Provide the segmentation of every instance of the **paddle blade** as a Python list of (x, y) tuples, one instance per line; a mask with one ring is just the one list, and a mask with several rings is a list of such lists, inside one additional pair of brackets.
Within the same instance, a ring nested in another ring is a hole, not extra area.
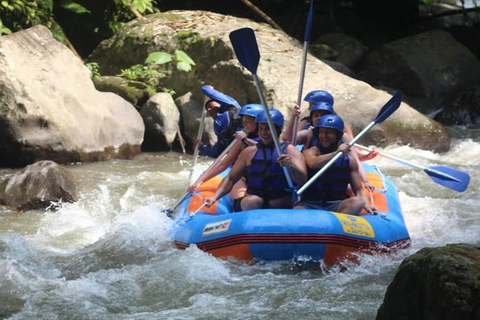
[(256, 74), (260, 58), (260, 55), (255, 35), (253, 29), (249, 28), (242, 28), (231, 32), (229, 36), (231, 42), (238, 60), (245, 67), (253, 74)]
[(457, 191), (462, 192), (466, 190), (469, 184), (470, 180), (470, 176), (465, 172), (448, 167), (444, 166), (434, 166), (423, 169), (430, 176), (432, 180), (444, 186)]
[(237, 101), (233, 98), (221, 92), (216, 90), (212, 87), (208, 85), (205, 85), (201, 87), (202, 92), (208, 97), (213, 100), (217, 102), (221, 105), (221, 107), (226, 109), (227, 108), (231, 105), (232, 105), (238, 108), (242, 108), (241, 107)]
[(313, 17), (313, 0), (311, 0), (310, 7), (307, 19), (305, 33), (304, 41), (309, 42), (310, 42), (311, 37), (311, 33)]
[(386, 119), (398, 109), (402, 101), (402, 95), (401, 91), (398, 91), (398, 92), (394, 94), (390, 100), (386, 103), (380, 111), (376, 118), (372, 121), (376, 123), (380, 123), (382, 122)]

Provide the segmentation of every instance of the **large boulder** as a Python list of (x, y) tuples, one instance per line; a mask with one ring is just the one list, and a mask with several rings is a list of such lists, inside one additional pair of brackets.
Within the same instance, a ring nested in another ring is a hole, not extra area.
[(363, 75), (364, 79), (370, 83), (402, 89), (406, 94), (418, 97), (431, 97), (442, 96), (453, 93), (470, 84), (480, 81), (480, 62), (475, 58), (474, 54), (447, 32), (440, 30), (434, 30), (388, 43), (372, 51), (364, 60)]
[[(190, 93), (186, 93), (174, 101), (179, 108), (181, 116), (181, 124), (183, 128), (185, 138), (188, 150), (193, 150), (195, 138), (197, 139), (199, 128), (201, 124), (202, 114), (204, 111), (204, 105), (194, 98), (194, 94)], [(218, 140), (214, 132), (214, 123), (212, 118), (207, 115), (204, 119), (204, 131), (201, 140), (211, 146)]]
[[(172, 86), (179, 96), (192, 92), (196, 100), (203, 101), (202, 96), (198, 94), (198, 89), (203, 84), (213, 85), (216, 89), (234, 98), (241, 104), (259, 102), (259, 97), (252, 75), (240, 65), (235, 56), (229, 37), (231, 31), (245, 27), (254, 28), (261, 57), (257, 74), (268, 106), (281, 110), (288, 119), (290, 115), (290, 108), (297, 101), (303, 45), (288, 35), (265, 24), (257, 23), (247, 19), (201, 11), (170, 11), (162, 13), (149, 15), (126, 24), (116, 35), (100, 44), (88, 59), (99, 64), (101, 73), (105, 75), (113, 75), (134, 64), (143, 63), (148, 54), (155, 51), (164, 51), (172, 53), (174, 49), (182, 49), (197, 63), (191, 73), (175, 72), (162, 80), (166, 86)], [(373, 120), (381, 108), (391, 97), (389, 93), (374, 88), (367, 83), (350, 78), (334, 70), (330, 66), (309, 54), (303, 90), (303, 95), (312, 90), (321, 89), (331, 92), (335, 98), (335, 110), (350, 126), (355, 134), (359, 132)], [(362, 142), (376, 144), (383, 146), (394, 143), (409, 144), (414, 147), (440, 151), (449, 150), (450, 138), (443, 126), (413, 109), (404, 102), (398, 111), (383, 123), (378, 125), (363, 138)]]
[(24, 210), (46, 208), (56, 208), (51, 203), (60, 202), (75, 202), (77, 195), (77, 188), (74, 177), (70, 171), (63, 167), (52, 161), (40, 161), (26, 167), (5, 180), (0, 186), (0, 203), (9, 207), (15, 208), (17, 210)]
[(449, 319), (480, 320), (480, 245), (452, 244), (444, 247), (432, 248), (424, 248), (404, 260), (396, 273), (392, 283), (388, 287), (384, 300), (377, 314), (376, 320), (399, 320), (422, 319), (451, 320)]
[(45, 159), (53, 160), (61, 164), (90, 161), (105, 160), (113, 158), (130, 158), (139, 153), (144, 133), (144, 125), (141, 117), (132, 105), (119, 96), (110, 92), (100, 92), (95, 89), (91, 79), (91, 73), (77, 57), (65, 46), (53, 38), (51, 33), (46, 27), (40, 25), (0, 38), (0, 118), (0, 165), (18, 167)]
[(146, 129), (145, 136), (145, 140), (142, 146), (143, 150), (147, 151), (168, 150), (172, 150), (173, 143), (180, 133), (179, 123), (180, 117), (180, 113), (171, 95), (167, 93), (157, 93), (150, 98), (143, 106), (140, 111), (140, 113), (144, 121)]

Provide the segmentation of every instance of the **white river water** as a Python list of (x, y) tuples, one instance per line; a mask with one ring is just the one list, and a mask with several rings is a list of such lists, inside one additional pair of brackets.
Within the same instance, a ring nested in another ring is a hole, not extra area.
[[(442, 246), (449, 243), (480, 243), (480, 198), (479, 193), (480, 165), (480, 130), (451, 129), (453, 134), (461, 137), (453, 140), (451, 149), (446, 155), (405, 147), (391, 146), (381, 151), (425, 167), (441, 164), (467, 172), (471, 175), (470, 187), (465, 192), (459, 193), (435, 183), (422, 171), (379, 157), (371, 161), (395, 181), (398, 188), (405, 219), (412, 239), (412, 247), (388, 256), (360, 256), (360, 264), (345, 263), (340, 267), (325, 271), (319, 269), (301, 269), (290, 262), (249, 265), (233, 261), (222, 261), (194, 248), (182, 251), (175, 248), (167, 235), (172, 222), (160, 210), (172, 206), (186, 189), (193, 156), (174, 153), (144, 153), (129, 161), (114, 161), (66, 166), (79, 180), (81, 191), (79, 201), (72, 204), (61, 204), (58, 211), (43, 210), (18, 213), (0, 207), (0, 318), (15, 319), (339, 319), (374, 319), (396, 269), (404, 258), (425, 246)], [(200, 157), (195, 174), (207, 168), (211, 160)], [(4, 179), (16, 171), (11, 169), (0, 169), (0, 179)]]

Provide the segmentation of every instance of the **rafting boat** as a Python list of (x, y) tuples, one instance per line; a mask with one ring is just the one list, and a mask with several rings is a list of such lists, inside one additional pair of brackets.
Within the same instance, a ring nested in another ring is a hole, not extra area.
[(374, 166), (363, 162), (368, 180), (377, 189), (372, 194), (365, 190), (366, 194), (380, 212), (376, 215), (362, 213), (360, 216), (356, 216), (323, 210), (303, 209), (260, 209), (238, 212), (233, 212), (233, 202), (227, 194), (209, 208), (203, 207), (203, 198), (212, 195), (227, 171), (201, 185), (195, 193), (188, 195), (178, 207), (170, 235), (177, 247), (181, 249), (194, 245), (216, 257), (227, 259), (231, 258), (255, 262), (266, 261), (281, 261), (290, 260), (316, 263), (321, 261), (329, 267), (345, 259), (354, 260), (358, 257), (358, 253), (374, 253), (389, 252), (410, 246), (410, 238), (403, 216), (396, 188), (392, 181)]

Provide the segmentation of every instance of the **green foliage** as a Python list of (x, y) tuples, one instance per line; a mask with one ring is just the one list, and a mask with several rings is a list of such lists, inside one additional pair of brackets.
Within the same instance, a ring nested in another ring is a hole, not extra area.
[(80, 14), (91, 13), (88, 9), (81, 5), (70, 0), (59, 0), (60, 2), (59, 6), (67, 10), (76, 14)]
[(165, 77), (165, 73), (160, 72), (150, 66), (138, 64), (131, 66), (127, 69), (122, 69), (120, 74), (118, 76), (131, 80), (143, 82), (151, 86), (156, 87), (160, 84), (160, 79)]
[(141, 14), (148, 14), (160, 11), (155, 5), (154, 7), (155, 0), (111, 0), (113, 5), (114, 6), (108, 6), (106, 10), (106, 18), (110, 29), (114, 34), (127, 22), (137, 17), (135, 15), (131, 9), (135, 10)]
[(181, 70), (186, 72), (191, 71), (193, 65), (195, 65), (194, 61), (183, 51), (181, 50), (175, 50), (175, 59), (177, 62), (177, 69)]
[(163, 64), (170, 62), (172, 59), (172, 55), (168, 53), (164, 52), (154, 52), (150, 54), (145, 61), (145, 63), (153, 62), (160, 65)]
[[(0, 0), (0, 34), (9, 34), (18, 31), (40, 24), (47, 26), (51, 30), (54, 35), (62, 35), (55, 38), (64, 38), (63, 29), (54, 23), (53, 12), (54, 0), (44, 0), (40, 1), (36, 0)], [(63, 8), (79, 14), (89, 12), (86, 8), (70, 0), (57, 0)]]
[(41, 17), (45, 16), (46, 12), (40, 12), (41, 9), (35, 0), (0, 0), (0, 20), (2, 21), (0, 30), (1, 34), (7, 34), (27, 28), (42, 22)]
[(136, 10), (141, 13), (153, 13), (154, 11), (154, 7), (152, 3), (152, 0), (115, 0), (116, 3), (120, 3), (125, 6), (131, 6)]
[(99, 64), (95, 62), (89, 62), (84, 65), (92, 72), (92, 80), (94, 81), (98, 79), (101, 75), (99, 69)]
[(166, 52), (154, 52), (149, 55), (145, 61), (146, 64), (152, 62), (158, 65), (166, 65), (165, 70), (169, 69), (169, 63), (173, 61), (176, 62), (176, 69), (187, 72), (191, 71), (195, 63), (184, 51), (180, 50), (175, 50), (174, 54), (172, 55)]
[(173, 55), (166, 52), (152, 52), (145, 60), (144, 65), (140, 64), (133, 65), (127, 69), (122, 69), (120, 74), (118, 76), (131, 80), (143, 82), (152, 87), (157, 88), (161, 88), (162, 91), (167, 92), (173, 95), (176, 92), (171, 89), (162, 86), (161, 79), (168, 75), (172, 70), (171, 62), (174, 62), (177, 69), (186, 72), (192, 71), (192, 66), (196, 64), (194, 62), (183, 50), (175, 50)]

